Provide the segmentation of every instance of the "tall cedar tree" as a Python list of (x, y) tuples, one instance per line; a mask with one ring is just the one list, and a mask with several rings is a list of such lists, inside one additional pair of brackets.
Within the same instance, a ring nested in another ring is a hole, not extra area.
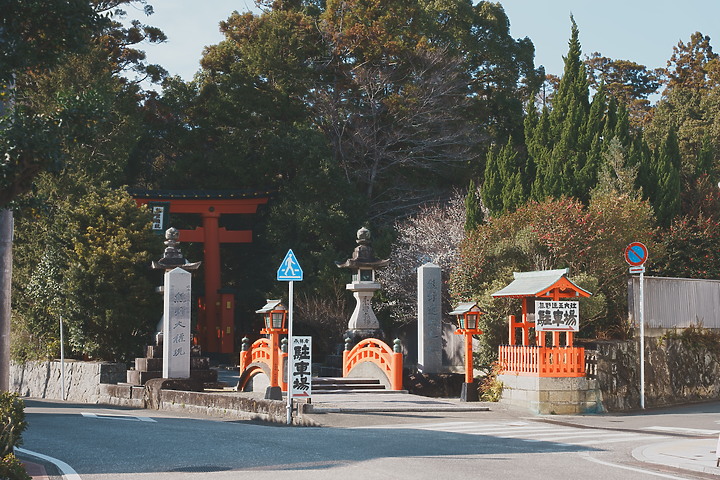
[[(608, 96), (605, 86), (601, 82), (590, 102), (587, 73), (582, 61), (578, 27), (572, 19), (572, 32), (564, 72), (555, 92), (550, 106), (544, 105), (540, 112), (531, 104), (525, 119), (525, 149), (528, 158), (523, 162), (515, 159), (510, 146), (491, 149), (486, 158), (485, 181), (483, 185), (483, 201), (494, 216), (512, 210), (522, 203), (520, 189), (513, 184), (518, 179), (530, 198), (541, 201), (547, 198), (575, 197), (586, 204), (604, 168), (610, 143), (615, 139), (626, 153), (622, 167), (634, 167), (638, 170), (634, 188), (642, 189), (643, 198), (650, 200), (661, 225), (667, 225), (678, 212), (679, 200), (679, 153), (674, 135), (666, 135), (661, 146), (651, 149), (645, 142), (640, 133), (634, 133), (631, 128), (629, 110), (623, 101), (617, 101), (614, 95)], [(705, 153), (699, 170), (706, 171), (711, 162)]]
[(478, 196), (478, 189), (474, 180), (471, 179), (468, 189), (468, 191), (464, 201), (465, 209), (465, 221), (464, 228), (467, 233), (475, 230), (480, 225), (484, 222), (484, 216)]
[(518, 155), (510, 139), (502, 148), (492, 147), (486, 158), (485, 183), (482, 192), (483, 201), (492, 215), (498, 215), (514, 211), (518, 207), (525, 203), (527, 199), (523, 187), (521, 175), (521, 167), (518, 162)]

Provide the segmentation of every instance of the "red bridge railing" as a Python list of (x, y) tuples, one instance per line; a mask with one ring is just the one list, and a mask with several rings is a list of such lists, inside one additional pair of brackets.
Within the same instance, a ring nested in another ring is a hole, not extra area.
[(246, 382), (255, 374), (260, 372), (262, 368), (252, 368), (250, 366), (264, 364), (270, 374), (271, 387), (276, 380), (282, 391), (287, 391), (287, 384), (284, 372), (284, 365), (287, 353), (282, 352), (278, 345), (275, 349), (274, 353), (272, 342), (267, 338), (261, 338), (252, 343), (248, 350), (244, 350), (240, 352), (240, 373), (242, 374), (247, 371), (246, 376)]
[(402, 381), (403, 357), (402, 353), (393, 351), (388, 345), (380, 340), (372, 338), (368, 338), (361, 341), (350, 350), (343, 351), (343, 377), (347, 377), (352, 369), (359, 364), (365, 362), (373, 362), (387, 377), (391, 386), (391, 390), (402, 390)]

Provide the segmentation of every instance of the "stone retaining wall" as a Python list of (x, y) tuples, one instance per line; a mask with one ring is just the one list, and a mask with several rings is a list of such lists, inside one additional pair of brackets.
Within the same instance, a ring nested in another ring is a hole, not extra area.
[[(720, 399), (720, 348), (704, 346), (676, 338), (654, 337), (646, 337), (645, 386), (645, 407), (652, 407), (713, 400)], [(595, 341), (583, 343), (592, 368), (588, 375), (597, 379), (597, 383), (602, 395), (602, 405), (609, 411), (620, 411), (640, 408), (640, 386), (639, 341)]]
[[(84, 403), (99, 403), (101, 394), (101, 384), (114, 384), (125, 381), (127, 368), (125, 364), (117, 363), (65, 361), (65, 400)], [(57, 361), (47, 361), (43, 362), (28, 362), (23, 364), (11, 363), (10, 374), (10, 389), (22, 396), (38, 398), (57, 399), (62, 399), (61, 363)]]

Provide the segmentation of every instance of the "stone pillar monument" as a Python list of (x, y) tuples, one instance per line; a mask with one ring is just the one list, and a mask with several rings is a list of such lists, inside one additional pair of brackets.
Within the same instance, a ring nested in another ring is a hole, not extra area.
[(442, 305), (441, 286), (442, 288), (441, 268), (433, 263), (427, 263), (418, 268), (418, 370), (423, 373), (440, 373), (442, 368), (442, 355), (443, 351), (442, 338), (442, 319), (441, 315)]
[(356, 301), (356, 306), (348, 324), (348, 330), (345, 336), (355, 342), (369, 337), (382, 338), (382, 331), (372, 308), (371, 299), (375, 292), (381, 288), (380, 284), (375, 282), (375, 269), (384, 267), (389, 263), (388, 259), (383, 260), (377, 259), (371, 246), (371, 235), (369, 230), (363, 227), (357, 233), (357, 240), (358, 245), (355, 249), (351, 258), (342, 263), (337, 262), (337, 267), (352, 269), (352, 282), (346, 285), (346, 289), (352, 291)]
[(191, 271), (196, 270), (202, 262), (189, 263), (183, 256), (178, 246), (179, 231), (171, 226), (166, 232), (166, 247), (163, 257), (152, 264), (153, 268), (165, 270), (163, 290), (164, 306), (162, 338), (163, 342), (163, 378), (190, 378), (191, 336)]
[(191, 335), (190, 331), (191, 315), (191, 273), (178, 267), (165, 273), (164, 278), (163, 355), (163, 378), (190, 378), (190, 343)]

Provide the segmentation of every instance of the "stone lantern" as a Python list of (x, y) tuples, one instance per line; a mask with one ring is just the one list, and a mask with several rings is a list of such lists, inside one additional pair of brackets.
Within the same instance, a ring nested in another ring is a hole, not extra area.
[[(155, 270), (162, 270), (167, 273), (178, 267), (189, 272), (197, 270), (203, 262), (189, 262), (184, 256), (178, 247), (179, 243), (179, 232), (175, 227), (171, 227), (166, 230), (165, 235), (166, 240), (164, 243), (166, 247), (161, 258), (156, 261), (152, 261), (151, 267)], [(164, 331), (162, 325), (164, 320), (161, 320), (158, 326), (158, 331), (156, 334), (156, 345), (163, 345)], [(156, 292), (164, 295), (165, 285), (156, 287)]]
[(178, 247), (179, 243), (179, 232), (175, 227), (171, 227), (164, 232), (166, 240), (164, 243), (166, 246), (162, 258), (157, 261), (152, 261), (152, 268), (156, 270), (163, 270), (168, 271), (178, 267), (188, 271), (193, 271), (198, 269), (202, 262), (189, 262), (183, 255), (181, 251)]
[(351, 270), (352, 278), (351, 283), (346, 285), (346, 289), (351, 291), (356, 300), (356, 305), (349, 321), (346, 337), (355, 342), (369, 337), (382, 338), (382, 333), (379, 323), (372, 309), (371, 300), (375, 292), (381, 288), (380, 284), (375, 281), (375, 270), (387, 266), (389, 259), (381, 260), (376, 258), (371, 243), (371, 234), (369, 230), (363, 227), (357, 231), (357, 245), (351, 257), (342, 263), (337, 263), (338, 268), (346, 268)]

